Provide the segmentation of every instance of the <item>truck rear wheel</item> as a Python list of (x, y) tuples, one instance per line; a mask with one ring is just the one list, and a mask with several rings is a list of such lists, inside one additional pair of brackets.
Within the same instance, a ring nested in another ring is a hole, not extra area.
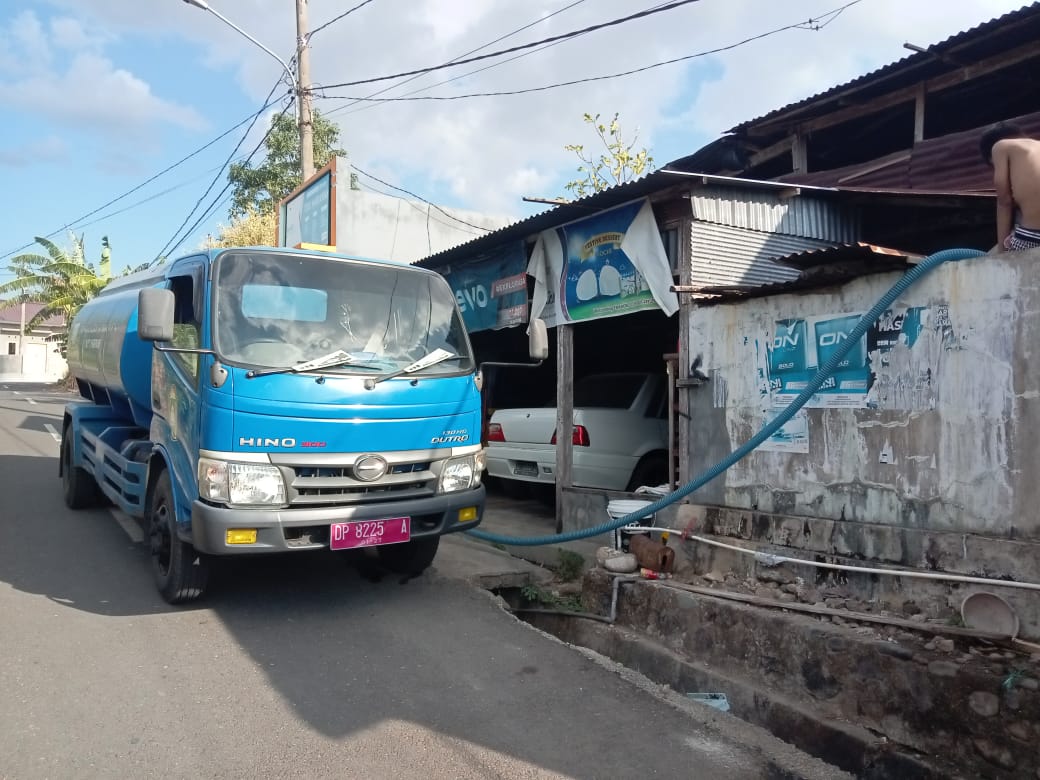
[(440, 536), (418, 538), (405, 543), (381, 546), (376, 548), (379, 559), (383, 566), (395, 573), (417, 576), (427, 569), (433, 561), (439, 546)]
[(181, 540), (177, 534), (174, 500), (169, 472), (164, 470), (158, 478), (153, 488), (148, 515), (148, 528), (152, 567), (155, 583), (164, 600), (171, 604), (182, 603), (196, 599), (203, 595), (208, 577), (208, 563), (205, 557), (197, 553), (191, 545)]
[(64, 501), (69, 509), (82, 509), (97, 505), (100, 493), (96, 481), (86, 470), (72, 464), (72, 448), (69, 425), (64, 430), (60, 447), (61, 473)]

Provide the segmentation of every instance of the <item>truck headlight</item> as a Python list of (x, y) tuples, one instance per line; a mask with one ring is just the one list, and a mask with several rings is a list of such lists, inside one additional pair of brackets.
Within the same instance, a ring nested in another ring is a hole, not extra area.
[(280, 471), (273, 465), (232, 463), (208, 458), (199, 458), (199, 492), (203, 499), (235, 505), (280, 505), (286, 503), (285, 485)]
[(477, 487), (481, 483), (482, 458), (477, 458), (482, 452), (448, 460), (443, 464), (438, 484), (438, 493), (450, 493)]

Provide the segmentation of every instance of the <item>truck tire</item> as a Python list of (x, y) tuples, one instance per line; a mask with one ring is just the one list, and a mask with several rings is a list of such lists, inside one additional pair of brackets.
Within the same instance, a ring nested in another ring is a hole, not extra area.
[(395, 573), (417, 576), (426, 570), (433, 561), (439, 546), (440, 537), (434, 536), (411, 540), (410, 542), (376, 547), (377, 554), (381, 564), (391, 571)]
[(63, 496), (66, 506), (71, 509), (81, 509), (98, 505), (100, 493), (96, 482), (91, 474), (85, 470), (72, 464), (72, 445), (70, 439), (69, 426), (65, 426), (60, 449)]
[(201, 597), (204, 593), (208, 577), (208, 562), (205, 557), (197, 553), (191, 545), (181, 540), (177, 535), (174, 500), (169, 472), (163, 469), (153, 488), (147, 518), (152, 570), (157, 588), (165, 601), (171, 604), (184, 603)]
[(627, 487), (627, 492), (633, 492), (641, 486), (657, 486), (668, 482), (668, 458), (666, 454), (656, 452), (645, 455), (639, 462), (633, 472)]

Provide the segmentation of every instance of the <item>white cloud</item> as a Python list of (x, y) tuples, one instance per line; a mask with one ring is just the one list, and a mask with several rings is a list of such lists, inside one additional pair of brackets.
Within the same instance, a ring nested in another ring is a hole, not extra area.
[(0, 149), (0, 166), (16, 168), (22, 168), (45, 163), (61, 162), (68, 158), (69, 152), (67, 145), (59, 138), (55, 136), (48, 137), (26, 143), (16, 147), (5, 149)]
[(0, 104), (29, 113), (36, 119), (46, 118), (60, 125), (93, 130), (115, 141), (140, 140), (146, 137), (148, 128), (165, 123), (195, 131), (208, 125), (195, 109), (165, 100), (154, 94), (148, 84), (128, 70), (117, 66), (99, 51), (106, 37), (90, 33), (78, 20), (67, 18), (52, 19), (48, 32), (33, 12), (27, 11), (16, 16), (5, 39), (0, 36), (0, 45), (10, 56), (4, 60), (8, 77), (0, 77)]
[[(658, 164), (692, 152), (735, 124), (834, 86), (908, 54), (901, 46), (908, 37), (918, 45), (928, 45), (1020, 6), (1022, 0), (947, 0), (938, 14), (933, 0), (863, 0), (820, 31), (793, 30), (723, 53), (623, 78), (519, 96), (436, 102), (423, 101), (343, 108), (347, 101), (318, 100), (316, 106), (341, 124), (343, 145), (359, 166), (428, 196), (436, 192), (460, 206), (495, 213), (524, 211), (521, 195), (552, 196), (573, 176), (577, 162), (563, 145), (596, 141), (580, 120), (584, 112), (620, 113), (624, 132), (640, 129), (640, 143), (651, 147)], [(518, 89), (629, 69), (726, 45), (774, 28), (820, 16), (844, 0), (705, 0), (655, 16), (585, 35), (421, 94), (441, 95)], [(571, 0), (413, 0), (406, 4), (378, 0), (313, 36), (312, 81), (327, 85), (444, 62), (569, 5)], [(123, 37), (169, 36), (204, 46), (209, 67), (235, 72), (239, 87), (259, 103), (281, 71), (271, 58), (205, 12), (177, 2), (128, 3), (124, 0), (49, 0), (82, 13)], [(214, 6), (288, 60), (295, 48), (293, 5), (280, 0), (214, 0)], [(587, 26), (648, 7), (645, 0), (599, 0), (583, 2), (491, 47), (497, 49)], [(490, 61), (428, 74), (382, 95), (397, 96), (495, 63)], [(309, 4), (312, 29), (341, 12), (331, 2)], [(331, 90), (328, 94), (364, 96), (396, 83), (392, 81)], [(168, 105), (160, 114), (174, 123), (185, 116)]]

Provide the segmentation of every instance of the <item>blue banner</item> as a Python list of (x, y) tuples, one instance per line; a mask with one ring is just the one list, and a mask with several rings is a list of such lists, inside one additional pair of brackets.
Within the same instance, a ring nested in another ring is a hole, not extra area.
[(454, 292), (468, 332), (509, 327), (527, 322), (527, 294), (526, 253), (523, 241), (518, 241), (476, 257), (475, 261), (462, 266), (446, 269), (442, 272)]

